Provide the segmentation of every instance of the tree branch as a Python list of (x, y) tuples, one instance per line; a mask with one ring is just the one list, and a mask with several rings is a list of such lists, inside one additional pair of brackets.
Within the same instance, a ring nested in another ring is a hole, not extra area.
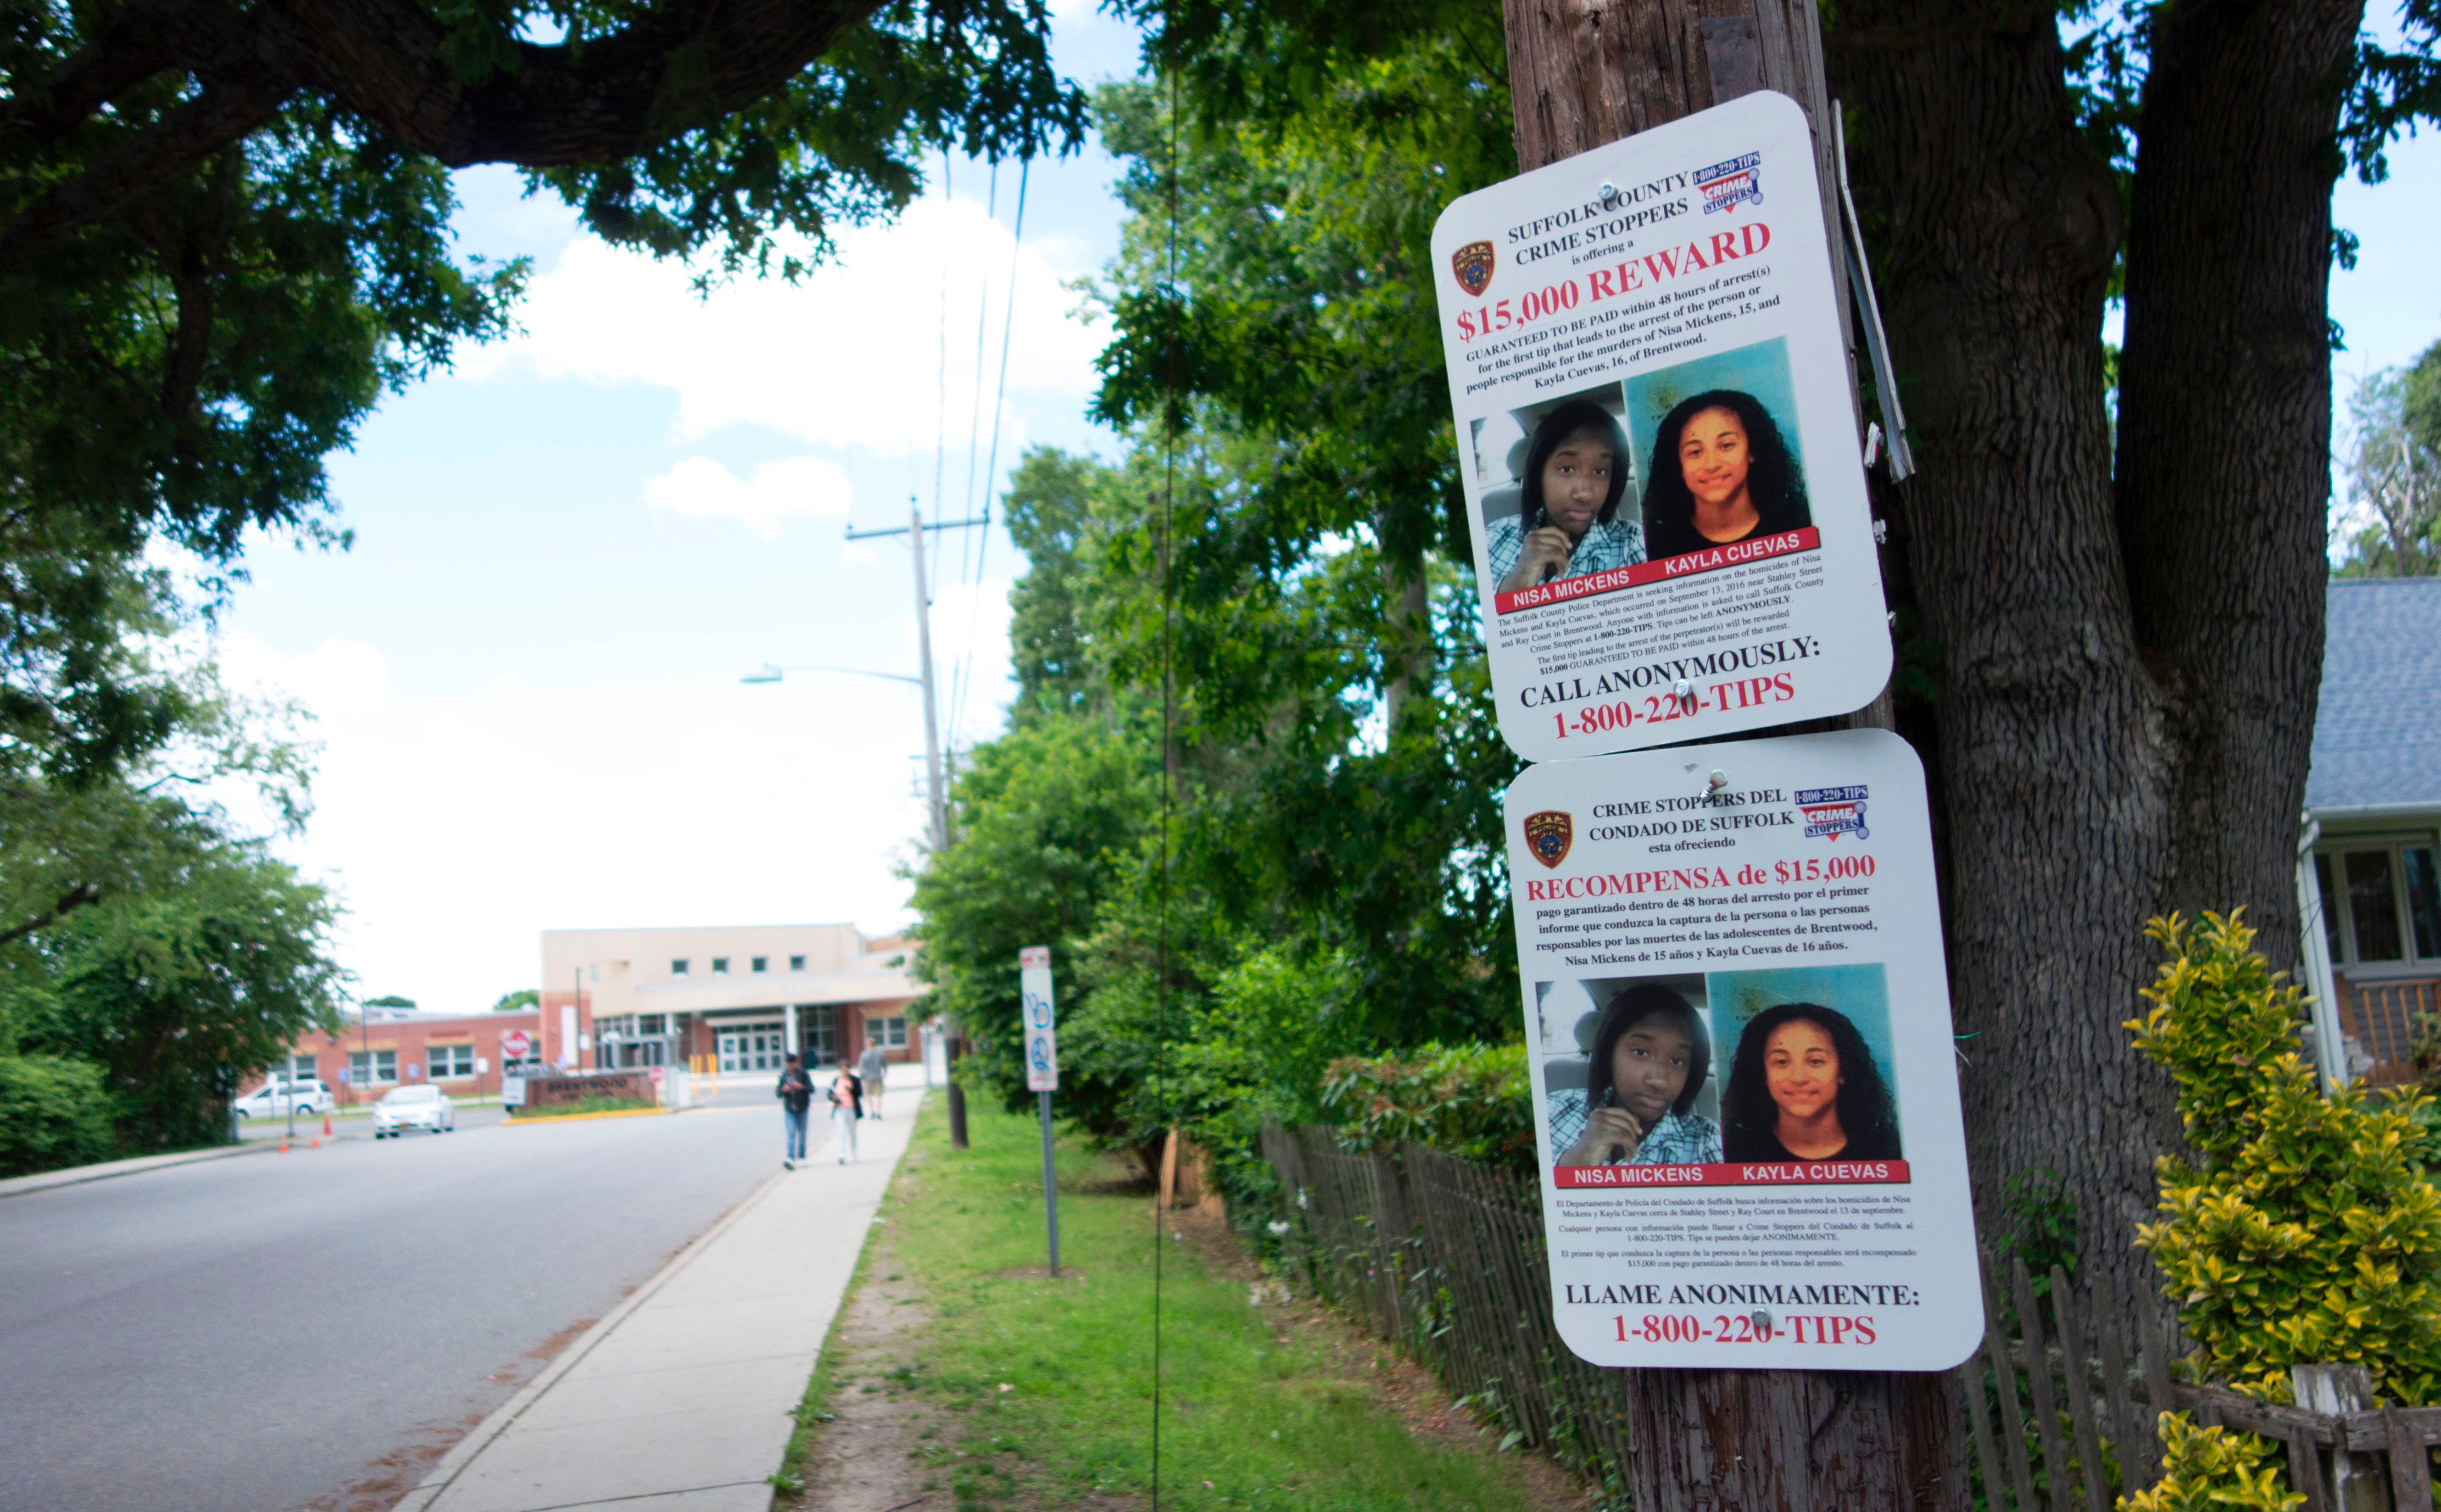
[(47, 909), (29, 920), (0, 930), (0, 945), (8, 945), (58, 922), (75, 909), (101, 901), (102, 892), (93, 883), (78, 883), (64, 893)]
[(155, 125), (135, 134), (99, 164), (39, 197), (0, 232), (0, 278), (18, 273), (47, 244), (68, 231), (118, 215), (147, 191), (190, 171), (244, 138), (270, 119), (297, 85), (266, 72), (257, 72), (240, 82), (208, 87), (202, 95), (164, 116)]
[(260, 127), (298, 90), (322, 91), (415, 151), (454, 168), (491, 161), (537, 168), (616, 162), (741, 109), (776, 91), (878, 9), (879, 0), (671, 0), (625, 27), (573, 46), (513, 44), (513, 63), (472, 81), (450, 55), (450, 32), (417, 0), (264, 0), (247, 14), (219, 6), (139, 6), (114, 22), (99, 41), (18, 101), (0, 103), (0, 143), (38, 154), (88, 125), (96, 109), (147, 79), (174, 68), (202, 81), (203, 93), (131, 136), (97, 166), (51, 189), (0, 230), (0, 275), (14, 272), (65, 232), (110, 218), (148, 189), (187, 172)]

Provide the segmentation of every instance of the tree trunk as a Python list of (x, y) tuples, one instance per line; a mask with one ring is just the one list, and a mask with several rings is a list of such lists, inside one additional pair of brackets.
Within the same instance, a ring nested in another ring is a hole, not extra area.
[[(1645, 1511), (1828, 1512), (1849, 1508), (1967, 1507), (1968, 1500), (1960, 1406), (1944, 1375), (1894, 1372), (1627, 1371), (1635, 1504)], [(1804, 107), (1814, 127), (1817, 168), (1835, 289), (1846, 288), (1843, 243), (1834, 194), (1834, 158), (1816, 9), (1806, 0), (1508, 0), (1506, 18), (1519, 165), (1526, 171), (1763, 87), (1787, 94)], [(1866, 722), (1888, 726), (1887, 693)], [(1843, 333), (1853, 330), (1844, 298), (1838, 309)]]
[(2159, 903), (2169, 868), (2165, 701), (2137, 652), (2112, 504), (2099, 327), (2121, 220), (2117, 186), (2076, 135), (2050, 11), (1997, 22), (1987, 7), (1939, 0), (1858, 0), (1828, 41), (1836, 86), (1856, 115), (1851, 158), (1882, 271), (1884, 312), (1923, 469), (1908, 490), (1906, 541), (1926, 634), (1943, 649), (1935, 711), (1947, 845), (1944, 899), (1971, 1166), (1986, 1237), (1995, 1235), (2002, 1183), (2035, 1167), (2052, 1167), (2079, 1198), (2084, 1257), (2149, 1293), (2144, 1263), (2130, 1248), (2134, 1223), (2153, 1216), (2155, 1155), (2177, 1138), (2166, 1079), (2133, 1054), (2124, 1028), (2151, 972), (2141, 927)]
[(2132, 1231), (2155, 1215), (2154, 1157), (2179, 1143), (2167, 1078), (2134, 1056), (2124, 1029), (2155, 965), (2139, 927), (2158, 910), (2249, 905), (2278, 962), (2295, 948), (2290, 873), (2321, 652), (2321, 511), (2327, 454), (2327, 359), (2322, 346), (2335, 81), (2355, 23), (2349, 6), (2198, 5), (2157, 12), (2128, 277), (2128, 363), (2117, 440), (2124, 479), (2113, 496), (2098, 332), (2120, 215), (2116, 185), (2076, 133), (2050, 13), (1999, 22), (1986, 7), (1938, 0), (1860, 0), (1829, 41), (1836, 83), (1856, 113), (1854, 171), (1884, 264), (1885, 313), (1924, 463), (1905, 532), (1926, 630), (1944, 654), (1936, 715), (1947, 846), (1946, 899), (1972, 1164), (1988, 1233), (2003, 1181), (2040, 1166), (2061, 1173), (2079, 1206), (2079, 1254), (2134, 1299), (2157, 1293)]
[(2156, 13), (2127, 249), (2125, 346), (2121, 371), (2118, 508), (2130, 581), (2135, 635), (2169, 686), (2178, 761), (2172, 791), (2172, 864), (2162, 906), (2190, 912), (2244, 906), (2276, 965), (2294, 963), (2298, 945), (2293, 862), (2323, 656), (2331, 401), (2327, 298), (2339, 92), (2363, 10), (2362, 0), (2187, 0)]

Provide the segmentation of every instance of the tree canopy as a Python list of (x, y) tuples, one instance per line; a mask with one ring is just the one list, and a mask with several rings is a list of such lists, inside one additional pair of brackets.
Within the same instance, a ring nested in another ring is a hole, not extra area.
[(2338, 521), (2342, 555), (2340, 572), (2349, 576), (2421, 576), (2441, 572), (2441, 341), (2434, 342), (2410, 366), (2368, 374), (2349, 399), (2350, 441), (2342, 461), (2348, 484), (2347, 509)]
[[(1042, 0), (712, 4), (710, 0), (427, 7), (417, 0), (150, 0), (101, 8), (11, 0), (0, 11), (0, 757), (54, 778), (80, 779), (141, 758), (178, 720), (166, 691), (124, 668), (116, 648), (130, 616), (215, 603), (253, 531), (340, 546), (322, 459), (350, 441), (378, 398), (445, 364), (460, 345), (505, 332), (526, 265), (452, 255), (450, 168), (513, 164), (606, 241), (670, 257), (717, 250), (706, 278), (748, 268), (793, 276), (828, 250), (832, 226), (895, 212), (917, 192), (922, 154), (940, 147), (1000, 155), (1068, 150), (1080, 138), (1083, 100), (1051, 70)], [(156, 540), (192, 554), (189, 594), (141, 557)]]

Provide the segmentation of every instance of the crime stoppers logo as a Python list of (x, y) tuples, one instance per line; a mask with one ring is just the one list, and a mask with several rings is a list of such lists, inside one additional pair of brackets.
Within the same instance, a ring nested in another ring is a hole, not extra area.
[(1456, 250), (1452, 257), (1453, 270), (1458, 283), (1470, 297), (1478, 297), (1486, 293), (1492, 277), (1495, 263), (1493, 243), (1486, 239), (1468, 243)]
[(1866, 823), (1867, 785), (1856, 785), (1796, 791), (1795, 802), (1807, 819), (1803, 833), (1806, 837), (1827, 837), (1834, 841), (1842, 834), (1853, 834), (1860, 841), (1871, 837)]
[(1536, 858), (1550, 868), (1556, 868), (1564, 859), (1572, 844), (1573, 823), (1571, 815), (1564, 811), (1544, 811), (1527, 816), (1523, 827), (1528, 848)]
[(1707, 214), (1732, 208), (1741, 202), (1763, 205), (1759, 175), (1759, 153), (1746, 153), (1694, 173), (1694, 186), (1706, 198), (1705, 210)]

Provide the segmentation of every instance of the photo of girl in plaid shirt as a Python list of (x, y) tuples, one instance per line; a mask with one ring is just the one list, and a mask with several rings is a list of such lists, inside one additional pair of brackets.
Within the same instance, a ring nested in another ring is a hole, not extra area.
[(1691, 1111), (1710, 1071), (1710, 1036), (1703, 1018), (1680, 993), (1655, 982), (1630, 986), (1610, 1000), (1593, 1035), (1584, 1090), (1553, 1088), (1549, 1093), (1552, 1144), (1560, 1166), (1716, 1163), (1723, 1160), (1720, 1127), (1713, 1120)]

